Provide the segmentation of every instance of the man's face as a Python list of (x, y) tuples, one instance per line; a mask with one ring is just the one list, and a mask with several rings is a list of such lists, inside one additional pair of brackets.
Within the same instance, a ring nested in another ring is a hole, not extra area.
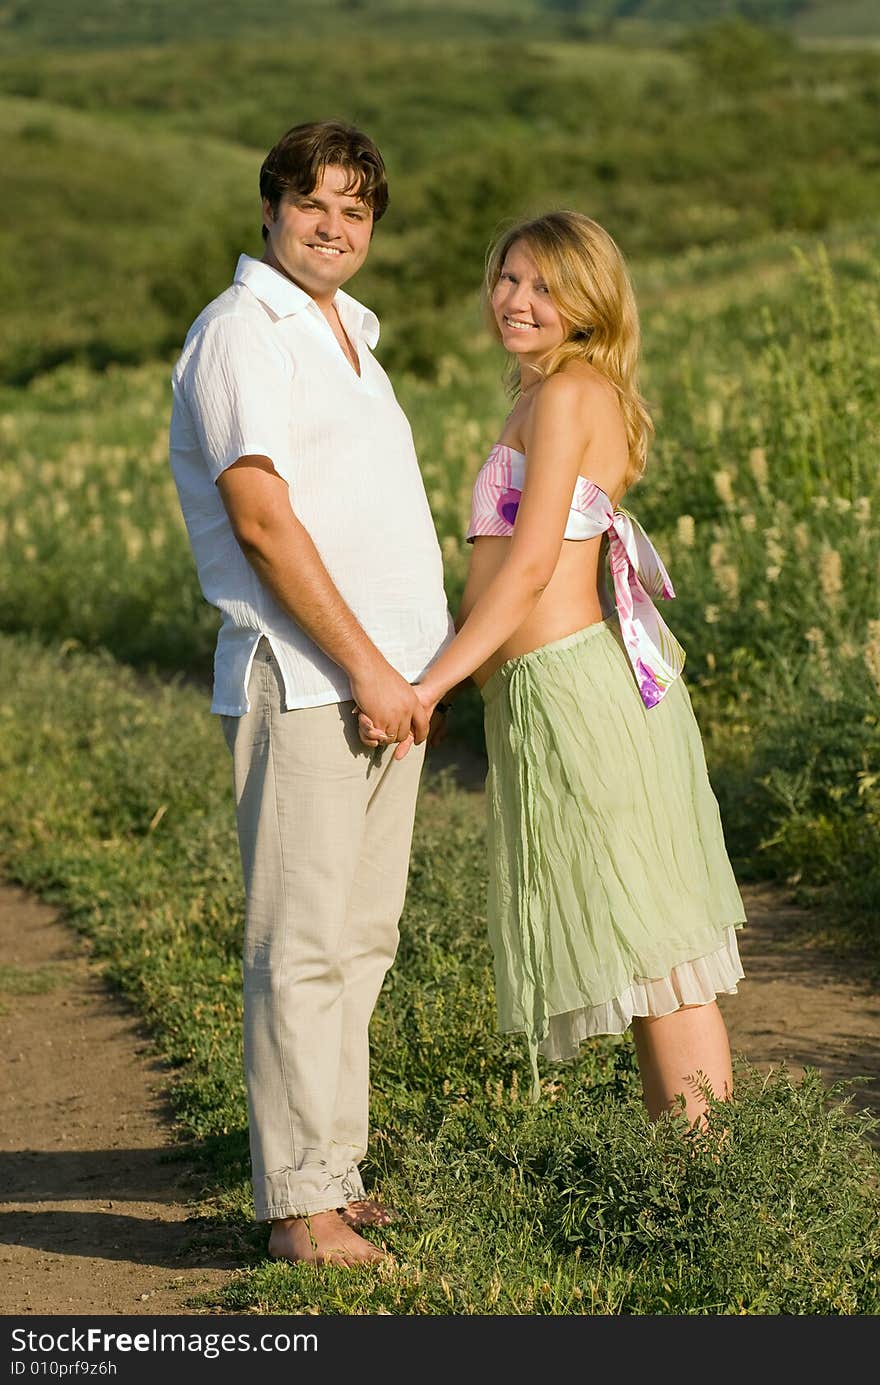
[(263, 200), (263, 221), (268, 230), (264, 260), (291, 279), (323, 307), (329, 306), (338, 288), (356, 273), (364, 262), (370, 245), (373, 223), (372, 209), (356, 196), (342, 191), (351, 181), (350, 171), (337, 166), (327, 166), (319, 183), (308, 196), (284, 195), (274, 217), (269, 202)]

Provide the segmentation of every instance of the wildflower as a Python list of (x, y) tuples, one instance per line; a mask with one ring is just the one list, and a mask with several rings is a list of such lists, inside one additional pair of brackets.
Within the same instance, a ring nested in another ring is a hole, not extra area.
[(739, 575), (737, 567), (732, 564), (722, 564), (715, 572), (716, 581), (724, 596), (732, 603), (737, 601), (739, 596)]
[(704, 611), (704, 619), (706, 623), (711, 624), (717, 623), (719, 618), (719, 608), (715, 605), (708, 605)]
[(880, 620), (869, 620), (867, 637), (864, 654), (866, 666), (880, 696)]
[(796, 524), (793, 528), (793, 536), (796, 548), (801, 555), (805, 555), (809, 549), (811, 540), (808, 528), (805, 522), (801, 521)]
[(715, 473), (713, 478), (716, 491), (722, 503), (728, 508), (734, 507), (734, 499), (731, 474), (729, 470), (725, 469), (721, 469)]
[(732, 601), (737, 599), (739, 592), (739, 577), (737, 567), (727, 561), (727, 552), (725, 544), (719, 540), (711, 545), (709, 559), (710, 565), (718, 587), (727, 598)]
[(816, 689), (824, 700), (833, 699), (835, 692), (832, 667), (827, 644), (824, 632), (819, 627), (812, 627), (805, 632), (805, 637), (818, 664), (820, 676), (816, 684)]
[(482, 430), (480, 422), (472, 418), (466, 420), (463, 425), (463, 434), (467, 443), (473, 446), (477, 444), (480, 438)]
[(677, 538), (679, 546), (688, 550), (693, 547), (695, 536), (695, 522), (693, 516), (687, 514), (683, 514), (679, 516), (677, 523)]
[(751, 512), (745, 512), (740, 517), (741, 528), (746, 532), (754, 532), (757, 526), (757, 518), (755, 514)]
[(869, 496), (859, 496), (855, 502), (853, 509), (854, 518), (860, 524), (866, 524), (870, 521), (871, 507), (871, 502)]
[(765, 575), (768, 582), (773, 583), (777, 581), (781, 572), (781, 567), (778, 565), (771, 565), (767, 567)]
[(823, 544), (820, 560), (819, 571), (820, 585), (823, 595), (830, 606), (837, 606), (843, 587), (840, 552), (827, 544)]
[(772, 526), (764, 531), (767, 556), (771, 565), (782, 567), (785, 556), (785, 551), (781, 543), (782, 532), (777, 526)]
[(761, 447), (753, 447), (749, 454), (749, 465), (756, 484), (762, 490), (766, 488), (768, 477), (767, 463), (765, 450)]
[(125, 532), (124, 539), (127, 556), (130, 562), (134, 562), (141, 556), (144, 546), (143, 534), (132, 526)]

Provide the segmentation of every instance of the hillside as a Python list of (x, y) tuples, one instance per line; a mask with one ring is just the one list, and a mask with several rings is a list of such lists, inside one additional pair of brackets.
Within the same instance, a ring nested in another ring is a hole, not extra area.
[(87, 50), (145, 44), (162, 44), (199, 39), (207, 32), (218, 38), (235, 38), (270, 30), (277, 35), (344, 38), (380, 32), (383, 36), (421, 39), (453, 36), (467, 38), (609, 37), (648, 36), (654, 41), (672, 41), (688, 29), (740, 20), (814, 38), (859, 38), (879, 35), (880, 21), (874, 0), (478, 0), (342, 0), (251, 0), (247, 7), (230, 0), (190, 0), (184, 7), (172, 0), (142, 0), (136, 7), (119, 0), (81, 0), (74, 9), (64, 0), (13, 0), (0, 12), (0, 45), (8, 50), (51, 47)]
[(0, 59), (0, 118), (8, 193), (0, 215), (5, 323), (0, 341), (0, 379), (17, 383), (65, 359), (139, 361), (173, 350), (202, 303), (226, 285), (239, 251), (258, 249), (257, 182), (260, 160), (282, 130), (298, 120), (333, 116), (364, 125), (380, 143), (388, 164), (393, 199), (359, 289), (386, 321), (383, 356), (391, 366), (431, 375), (439, 358), (460, 344), (460, 310), (477, 292), (487, 241), (507, 218), (553, 205), (576, 205), (605, 223), (634, 263), (689, 254), (699, 248), (731, 249), (777, 233), (829, 233), (874, 212), (880, 192), (876, 131), (880, 52), (803, 50), (750, 28), (708, 31), (676, 49), (578, 41), (534, 42), (516, 49), (496, 39), (403, 42), (384, 35), (360, 42), (355, 70), (347, 47), (312, 36), (306, 41), (222, 41), (208, 39), (148, 48), (36, 53)]

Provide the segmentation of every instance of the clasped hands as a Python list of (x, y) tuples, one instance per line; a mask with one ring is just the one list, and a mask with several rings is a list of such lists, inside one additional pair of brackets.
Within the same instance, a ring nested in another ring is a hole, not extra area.
[(445, 714), (437, 709), (437, 697), (422, 685), (416, 684), (411, 689), (417, 701), (410, 718), (409, 730), (403, 731), (400, 725), (393, 729), (379, 724), (355, 701), (355, 709), (358, 719), (358, 734), (363, 745), (372, 748), (397, 742), (393, 758), (397, 760), (404, 758), (414, 744), (421, 744), (424, 740), (429, 748), (439, 744), (445, 734)]

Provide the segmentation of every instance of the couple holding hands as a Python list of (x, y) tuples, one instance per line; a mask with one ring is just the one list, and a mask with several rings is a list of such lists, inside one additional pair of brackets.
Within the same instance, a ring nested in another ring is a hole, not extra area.
[(369, 1133), (369, 1020), (397, 948), (420, 771), (457, 689), (472, 679), (483, 697), (488, 768), (488, 915), (499, 1029), (526, 1035), (534, 1100), (540, 1099), (538, 1058), (573, 1058), (586, 1038), (632, 1029), (647, 1110), (653, 1119), (682, 1101), (693, 1124), (704, 1119), (707, 1090), (723, 1100), (733, 1091), (729, 1042), (715, 996), (735, 991), (742, 974), (735, 933), (745, 919), (682, 670), (685, 655), (654, 602), (675, 595), (659, 554), (621, 500), (644, 470), (653, 426), (638, 387), (640, 324), (627, 267), (612, 237), (584, 213), (557, 209), (504, 230), (488, 254), (484, 291), (489, 330), (508, 353), (512, 406), (473, 482), (468, 580), (454, 622), (447, 608), (440, 551), (407, 420), (374, 353), (380, 329), (375, 315), (341, 288), (364, 263), (389, 198), (383, 157), (363, 131), (333, 121), (294, 126), (267, 155), (260, 171), (264, 256), (241, 255), (233, 282), (194, 321), (174, 369), (170, 459), (204, 597), (221, 611), (212, 696), (231, 754), (246, 903), (243, 961), (244, 1039), (255, 1216), (271, 1224), (268, 1251), (274, 1258), (347, 1265), (381, 1261), (386, 1253), (361, 1233), (390, 1219), (388, 1208), (367, 1196), (359, 1171)]

